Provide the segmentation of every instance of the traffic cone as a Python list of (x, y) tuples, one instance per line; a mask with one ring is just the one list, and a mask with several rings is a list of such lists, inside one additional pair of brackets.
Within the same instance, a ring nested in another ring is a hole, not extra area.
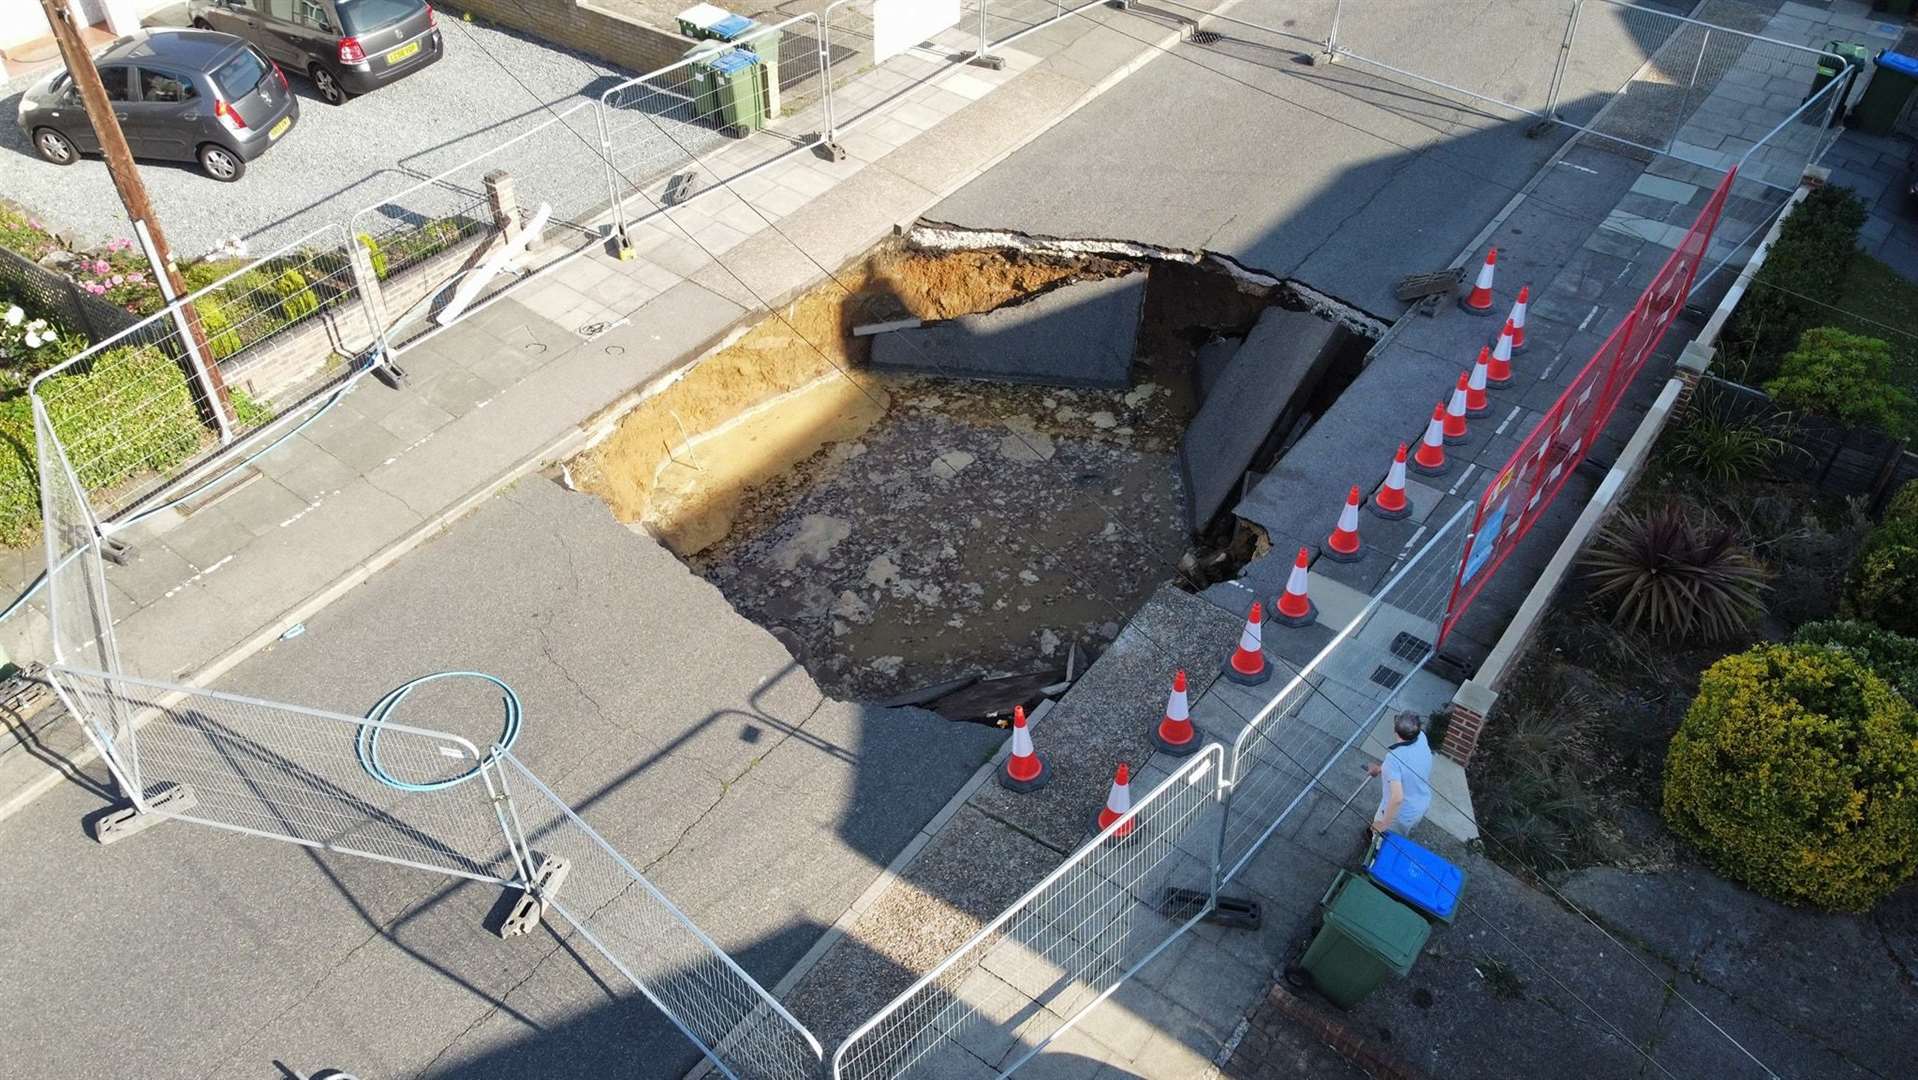
[(1275, 602), (1274, 621), (1287, 626), (1298, 627), (1309, 625), (1316, 619), (1317, 609), (1308, 596), (1308, 569), (1310, 560), (1308, 548), (1301, 547), (1289, 575), (1284, 592)]
[(1465, 407), (1465, 414), (1469, 417), (1481, 417), (1490, 413), (1489, 400), (1486, 393), (1489, 371), (1490, 347), (1481, 346), (1481, 351), (1473, 366), (1468, 380)]
[(1500, 386), (1508, 384), (1513, 378), (1511, 363), (1514, 329), (1513, 323), (1508, 319), (1495, 345), (1492, 350), (1488, 366), (1487, 380), (1490, 385)]
[(1461, 372), (1451, 396), (1446, 406), (1442, 423), (1442, 437), (1446, 444), (1457, 445), (1468, 441), (1467, 407), (1468, 375)]
[(1361, 499), (1359, 486), (1353, 485), (1335, 527), (1322, 549), (1323, 556), (1338, 562), (1357, 562), (1364, 554), (1358, 530), (1358, 515)]
[(1419, 447), (1413, 456), (1412, 467), (1422, 474), (1435, 476), (1443, 474), (1449, 468), (1444, 451), (1444, 405), (1436, 405)]
[(1529, 285), (1521, 287), (1511, 313), (1509, 321), (1513, 331), (1512, 351), (1516, 353), (1522, 351), (1526, 346), (1525, 328), (1529, 297)]
[(1013, 724), (1013, 738), (1012, 753), (997, 777), (1000, 785), (1009, 790), (1025, 794), (1043, 787), (1051, 780), (1051, 772), (1046, 762), (1034, 750), (1025, 712), (1022, 706), (1015, 706)]
[(1262, 602), (1255, 600), (1252, 604), (1237, 648), (1224, 666), (1223, 674), (1226, 679), (1239, 685), (1252, 686), (1263, 684), (1270, 678), (1271, 669), (1262, 651)]
[[(1129, 789), (1129, 767), (1123, 762), (1118, 765), (1106, 804), (1096, 818), (1096, 829), (1102, 833), (1131, 809)], [(1137, 819), (1128, 819), (1113, 833), (1116, 839), (1125, 839), (1133, 830)]]
[(1187, 756), (1199, 749), (1202, 736), (1190, 719), (1186, 674), (1181, 670), (1176, 673), (1168, 700), (1164, 717), (1152, 732), (1152, 740), (1159, 749), (1174, 756)]
[(1494, 280), (1497, 255), (1497, 248), (1491, 248), (1488, 252), (1479, 270), (1474, 287), (1470, 291), (1460, 302), (1462, 308), (1471, 314), (1480, 315), (1490, 315), (1493, 309), (1494, 301), (1492, 290)]
[(1387, 520), (1398, 520), (1410, 515), (1411, 507), (1407, 499), (1405, 486), (1406, 472), (1407, 444), (1400, 443), (1383, 486), (1376, 492), (1370, 505), (1374, 514)]

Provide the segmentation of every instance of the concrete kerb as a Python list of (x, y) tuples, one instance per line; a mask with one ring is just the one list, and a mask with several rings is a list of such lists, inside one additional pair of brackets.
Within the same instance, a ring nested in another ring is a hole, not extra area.
[[(360, 565), (289, 608), (262, 629), (183, 679), (188, 686), (206, 686), (273, 642), (288, 629), (312, 617), (336, 599), (390, 565), (491, 498), (495, 493), (528, 475), (584, 451), (610, 435), (624, 416), (683, 377), (692, 367), (736, 339), (764, 316), (764, 310), (747, 310), (711, 339), (689, 360), (612, 403), (593, 418), (485, 482)], [(904, 236), (925, 212), (1084, 107), (1180, 40), (1180, 33), (1171, 32), (1093, 86), (1054, 118), (934, 192), (917, 211), (892, 226), (893, 233)], [(0, 803), (0, 820), (4, 820), (98, 759), (98, 753), (89, 740), (60, 764), (47, 764), (35, 777), (13, 787)], [(768, 299), (766, 310), (778, 309), (831, 277), (819, 274)], [(1229, 0), (1219, 11), (1234, 7), (1240, 0)], [(874, 240), (887, 233), (883, 226), (875, 230)]]
[(1698, 336), (1685, 345), (1678, 364), (1680, 374), (1667, 382), (1555, 552), (1473, 678), (1462, 685), (1453, 700), (1454, 707), (1488, 719), (1503, 684), (1526, 651), (1578, 554), (1586, 547), (1617, 504), (1628, 494), (1648, 463), (1652, 447), (1679, 406), (1691, 381), (1705, 371), (1713, 356), (1716, 340), (1768, 257), (1788, 217), (1801, 205), (1825, 170), (1814, 168), (1789, 200), (1741, 273), (1711, 314)]

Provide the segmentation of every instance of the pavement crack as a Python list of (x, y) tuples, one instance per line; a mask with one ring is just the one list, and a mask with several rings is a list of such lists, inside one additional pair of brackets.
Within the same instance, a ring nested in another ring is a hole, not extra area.
[(535, 630), (542, 654), (547, 661), (574, 690), (591, 704), (595, 714), (602, 723), (615, 728), (619, 727), (608, 715), (602, 702), (575, 677), (562, 660), (555, 654), (547, 629), (540, 625)]

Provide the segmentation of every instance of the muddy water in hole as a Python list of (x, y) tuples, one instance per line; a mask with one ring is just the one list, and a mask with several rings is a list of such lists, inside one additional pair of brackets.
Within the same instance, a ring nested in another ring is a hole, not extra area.
[(1264, 301), (1190, 269), (1172, 268), (1180, 288), (1160, 289), (1162, 268), (1155, 269), (1133, 388), (1119, 391), (1067, 390), (877, 375), (862, 370), (864, 340), (851, 337), (852, 326), (902, 317), (942, 318), (995, 308), (1058, 281), (1136, 271), (1135, 265), (1098, 260), (1054, 261), (981, 252), (932, 254), (884, 249), (839, 277), (850, 289), (818, 289), (701, 363), (629, 416), (611, 439), (572, 464), (579, 485), (604, 497), (621, 519), (652, 532), (723, 592), (742, 614), (799, 642), (808, 668), (830, 693), (871, 698), (965, 674), (1025, 671), (1062, 663), (1071, 641), (1102, 644), (1153, 589), (1172, 578), (1184, 547), (1175, 448), (1191, 409), (1187, 375), (1191, 350), (1209, 326), (1247, 323)]

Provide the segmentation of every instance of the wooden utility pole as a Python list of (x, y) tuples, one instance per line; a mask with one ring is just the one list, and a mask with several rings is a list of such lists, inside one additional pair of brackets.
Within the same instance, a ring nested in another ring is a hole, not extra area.
[[(175, 266), (168, 245), (97, 70), (76, 29), (65, 0), (39, 0), (98, 139), (110, 174), (130, 220), (149, 248), (155, 275), (167, 285), (168, 300), (186, 295), (187, 289)], [(230, 438), (231, 406), (224, 380), (206, 342), (194, 305), (180, 305), (177, 321), (186, 339), (198, 403), (208, 424), (221, 433), (223, 442)]]

